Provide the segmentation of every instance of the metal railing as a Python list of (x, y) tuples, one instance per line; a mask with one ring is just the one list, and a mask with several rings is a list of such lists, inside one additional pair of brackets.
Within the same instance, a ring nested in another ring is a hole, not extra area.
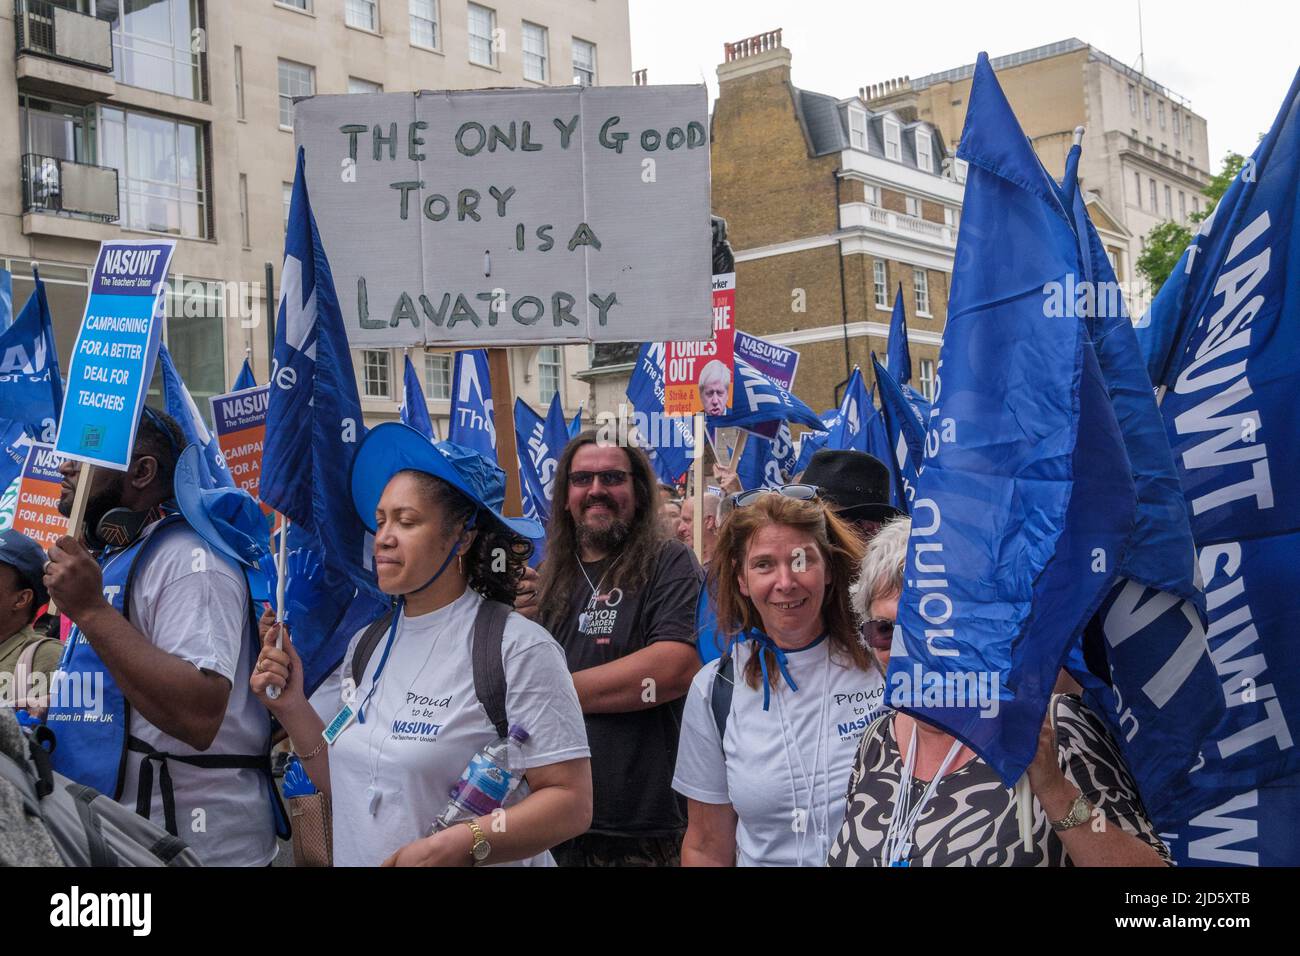
[(27, 212), (56, 213), (110, 223), (118, 221), (120, 213), (119, 206), (118, 173), (116, 169), (37, 154), (23, 154), (22, 160), (23, 210)]
[(113, 49), (111, 37), (111, 21), (105, 18), (86, 15), (50, 0), (15, 0), (15, 34), (18, 53), (33, 53), (109, 73), (113, 71)]

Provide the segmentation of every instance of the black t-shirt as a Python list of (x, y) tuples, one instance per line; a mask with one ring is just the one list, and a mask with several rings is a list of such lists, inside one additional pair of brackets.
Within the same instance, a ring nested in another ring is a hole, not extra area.
[[(594, 813), (590, 832), (618, 836), (661, 836), (681, 833), (687, 824), (682, 800), (671, 788), (684, 700), (680, 699), (633, 712), (585, 715), (593, 775)], [(584, 581), (571, 597), (568, 615), (551, 630), (564, 649), (571, 673), (611, 662), (662, 640), (695, 644), (694, 609), (704, 573), (692, 551), (677, 540), (666, 541), (644, 586), (632, 593), (622, 593), (601, 580), (617, 556), (582, 566), (607, 600), (597, 601)]]

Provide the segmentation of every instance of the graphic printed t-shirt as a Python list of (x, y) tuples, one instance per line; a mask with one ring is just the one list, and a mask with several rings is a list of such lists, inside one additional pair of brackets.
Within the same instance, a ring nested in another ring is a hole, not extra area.
[[(692, 552), (678, 540), (665, 541), (645, 585), (632, 593), (613, 588), (601, 581), (618, 556), (582, 566), (600, 593), (596, 594), (580, 579), (565, 617), (551, 629), (564, 650), (571, 673), (605, 664), (664, 640), (694, 645), (694, 608), (704, 572)], [(675, 835), (685, 830), (685, 806), (670, 788), (684, 703), (681, 698), (646, 709), (622, 713), (587, 714), (585, 718), (592, 756), (594, 814), (590, 832), (612, 836), (650, 837)], [(580, 616), (587, 627), (580, 632)]]
[[(200, 752), (163, 732), (132, 708), (129, 732), (160, 750), (177, 756), (266, 754), (270, 734), (269, 715), (250, 691), (251, 649), (244, 644), (248, 625), (248, 592), (242, 573), (227, 559), (212, 550), (193, 530), (166, 530), (166, 537), (149, 550), (136, 570), (130, 598), (130, 622), (158, 648), (229, 680), (231, 688), (225, 717), (210, 748)], [(205, 769), (170, 760), (168, 766), (174, 788), (178, 834), (207, 866), (264, 866), (277, 855), (267, 777), (254, 769)], [(142, 754), (129, 752), (121, 803), (134, 808)], [(162, 827), (164, 815), (157, 765), (150, 819)]]
[[(443, 608), (411, 618), (403, 615), (377, 688), (365, 708), (365, 724), (355, 718), (332, 745), (329, 756), (333, 812), (333, 851), (335, 866), (377, 866), (402, 847), (427, 835), (432, 822), (449, 802), (449, 793), (475, 752), (498, 737), (474, 691), (471, 650), (474, 619), (482, 597), (469, 589), (460, 598)], [(589, 756), (579, 702), (560, 650), (545, 629), (513, 612), (507, 621), (501, 650), (507, 685), (506, 712), (511, 725), (521, 725), (531, 735), (522, 748), (526, 769)], [(358, 683), (352, 703), (355, 710), (368, 696), (388, 637), (385, 632)], [(510, 865), (555, 865), (549, 852)], [(351, 641), (341, 671), (348, 676), (360, 631)], [(526, 780), (510, 803), (526, 794)]]
[(755, 646), (749, 641), (735, 645), (734, 687), (724, 740), (720, 741), (710, 701), (718, 670), (717, 662), (705, 666), (697, 675), (688, 694), (673, 786), (682, 795), (707, 804), (732, 804), (738, 816), (736, 831), (737, 864), (741, 866), (822, 866), (845, 817), (846, 791), (860, 733), (877, 716), (884, 701), (884, 680), (877, 670), (862, 671), (830, 652), (830, 644), (823, 638), (804, 648), (787, 652), (787, 669), (799, 690), (793, 692), (780, 677), (771, 691), (769, 710), (763, 711), (763, 687), (751, 688), (742, 675)]

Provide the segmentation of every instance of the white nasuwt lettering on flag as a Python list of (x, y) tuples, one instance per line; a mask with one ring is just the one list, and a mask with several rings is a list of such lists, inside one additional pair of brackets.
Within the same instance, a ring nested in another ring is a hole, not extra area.
[[(1264, 304), (1264, 296), (1251, 294), (1269, 272), (1271, 251), (1268, 241), (1270, 216), (1265, 210), (1234, 237), (1214, 291), (1223, 301), (1206, 322), (1206, 336), (1192, 362), (1180, 374), (1174, 390), (1183, 395), (1213, 389), (1200, 404), (1174, 417), (1175, 430), (1181, 435), (1211, 432), (1210, 437), (1181, 454), (1185, 470), (1219, 468), (1224, 479), (1238, 479), (1190, 500), (1192, 511), (1198, 515), (1236, 501), (1253, 501), (1259, 511), (1275, 506), (1266, 442), (1258, 438), (1264, 426), (1257, 408), (1227, 411), (1249, 400), (1254, 393), (1247, 376), (1252, 322)], [(1199, 556), (1202, 579), (1209, 589), (1220, 569), (1230, 580), (1207, 592), (1207, 608), (1212, 620), (1207, 634), (1214, 663), (1223, 683), (1226, 705), (1232, 707), (1247, 705), (1263, 712), (1259, 720), (1217, 741), (1218, 754), (1225, 759), (1249, 747), (1274, 739), (1281, 751), (1293, 747), (1293, 738), (1271, 683), (1259, 683), (1269, 670), (1263, 652), (1242, 656), (1246, 650), (1262, 651), (1249, 602), (1245, 601), (1228, 613), (1220, 611), (1228, 602), (1245, 595), (1245, 582), (1239, 574), (1242, 548), (1237, 541), (1203, 547)], [(1235, 634), (1216, 647), (1214, 642), (1235, 629)], [(1228, 467), (1250, 464), (1249, 477), (1243, 469)], [(1258, 250), (1242, 259), (1253, 246)], [(1239, 441), (1243, 447), (1227, 450)]]
[(282, 272), (282, 287), (280, 305), (285, 311), (286, 332), (285, 341), (291, 348), (303, 353), (314, 362), (316, 347), (314, 339), (308, 346), (307, 341), (314, 329), (317, 317), (317, 294), (314, 287), (307, 302), (303, 304), (302, 291), (302, 263), (294, 256), (286, 256)]
[[(471, 352), (458, 352), (460, 389), (456, 397), (456, 412), (460, 419), (458, 426), (486, 432), (489, 436), (491, 444), (495, 446), (494, 399), (484, 398), (484, 388), (479, 376), (478, 364)], [(472, 401), (482, 409), (481, 414), (471, 404)]]
[(1114, 648), (1141, 632), (1175, 606), (1188, 621), (1188, 632), (1176, 650), (1143, 686), (1143, 692), (1158, 708), (1163, 708), (1191, 675), (1204, 652), (1205, 633), (1194, 605), (1168, 592), (1157, 592), (1139, 607), (1138, 603), (1148, 588), (1129, 579), (1123, 586), (1106, 615), (1103, 627), (1107, 642)]
[[(1251, 463), (1250, 476), (1192, 499), (1191, 506), (1196, 516), (1224, 504), (1254, 497), (1258, 509), (1274, 507), (1266, 443), (1256, 438), (1263, 424), (1256, 408), (1223, 414), (1253, 396), (1247, 373), (1247, 356), (1220, 366), (1219, 361), (1250, 346), (1252, 320), (1265, 302), (1262, 295), (1247, 298), (1269, 272), (1271, 250), (1265, 240), (1262, 250), (1221, 276), (1215, 287), (1216, 296), (1222, 296), (1222, 305), (1208, 320), (1207, 333), (1193, 361), (1182, 371), (1175, 384), (1175, 392), (1186, 395), (1214, 388), (1200, 403), (1175, 417), (1174, 426), (1179, 435), (1209, 432), (1211, 437), (1182, 453), (1183, 467), (1189, 471), (1205, 468), (1222, 468), (1227, 476), (1228, 466)], [(1224, 264), (1225, 270), (1259, 239), (1265, 238), (1270, 221), (1266, 210), (1235, 237)], [(1239, 442), (1245, 447), (1225, 450)]]
[[(1210, 830), (1209, 835), (1188, 841), (1187, 855), (1189, 859), (1217, 864), (1239, 866), (1259, 866), (1259, 852), (1242, 849), (1229, 849), (1233, 845), (1258, 839), (1258, 821), (1253, 817), (1258, 805), (1258, 790), (1252, 790), (1232, 797), (1223, 803), (1200, 814), (1189, 821), (1189, 827)], [(1244, 814), (1235, 817), (1230, 814)]]

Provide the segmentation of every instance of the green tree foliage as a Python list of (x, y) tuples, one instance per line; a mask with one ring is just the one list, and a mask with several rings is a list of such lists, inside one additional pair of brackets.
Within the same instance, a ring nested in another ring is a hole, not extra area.
[[(1136, 264), (1137, 271), (1150, 283), (1152, 296), (1158, 293), (1192, 239), (1192, 230), (1176, 222), (1166, 221), (1154, 227), (1147, 236), (1145, 247)], [(1191, 223), (1198, 223), (1207, 218), (1247, 161), (1241, 154), (1229, 152), (1224, 158), (1220, 172), (1212, 176), (1201, 192), (1208, 200), (1205, 209), (1188, 217)]]

